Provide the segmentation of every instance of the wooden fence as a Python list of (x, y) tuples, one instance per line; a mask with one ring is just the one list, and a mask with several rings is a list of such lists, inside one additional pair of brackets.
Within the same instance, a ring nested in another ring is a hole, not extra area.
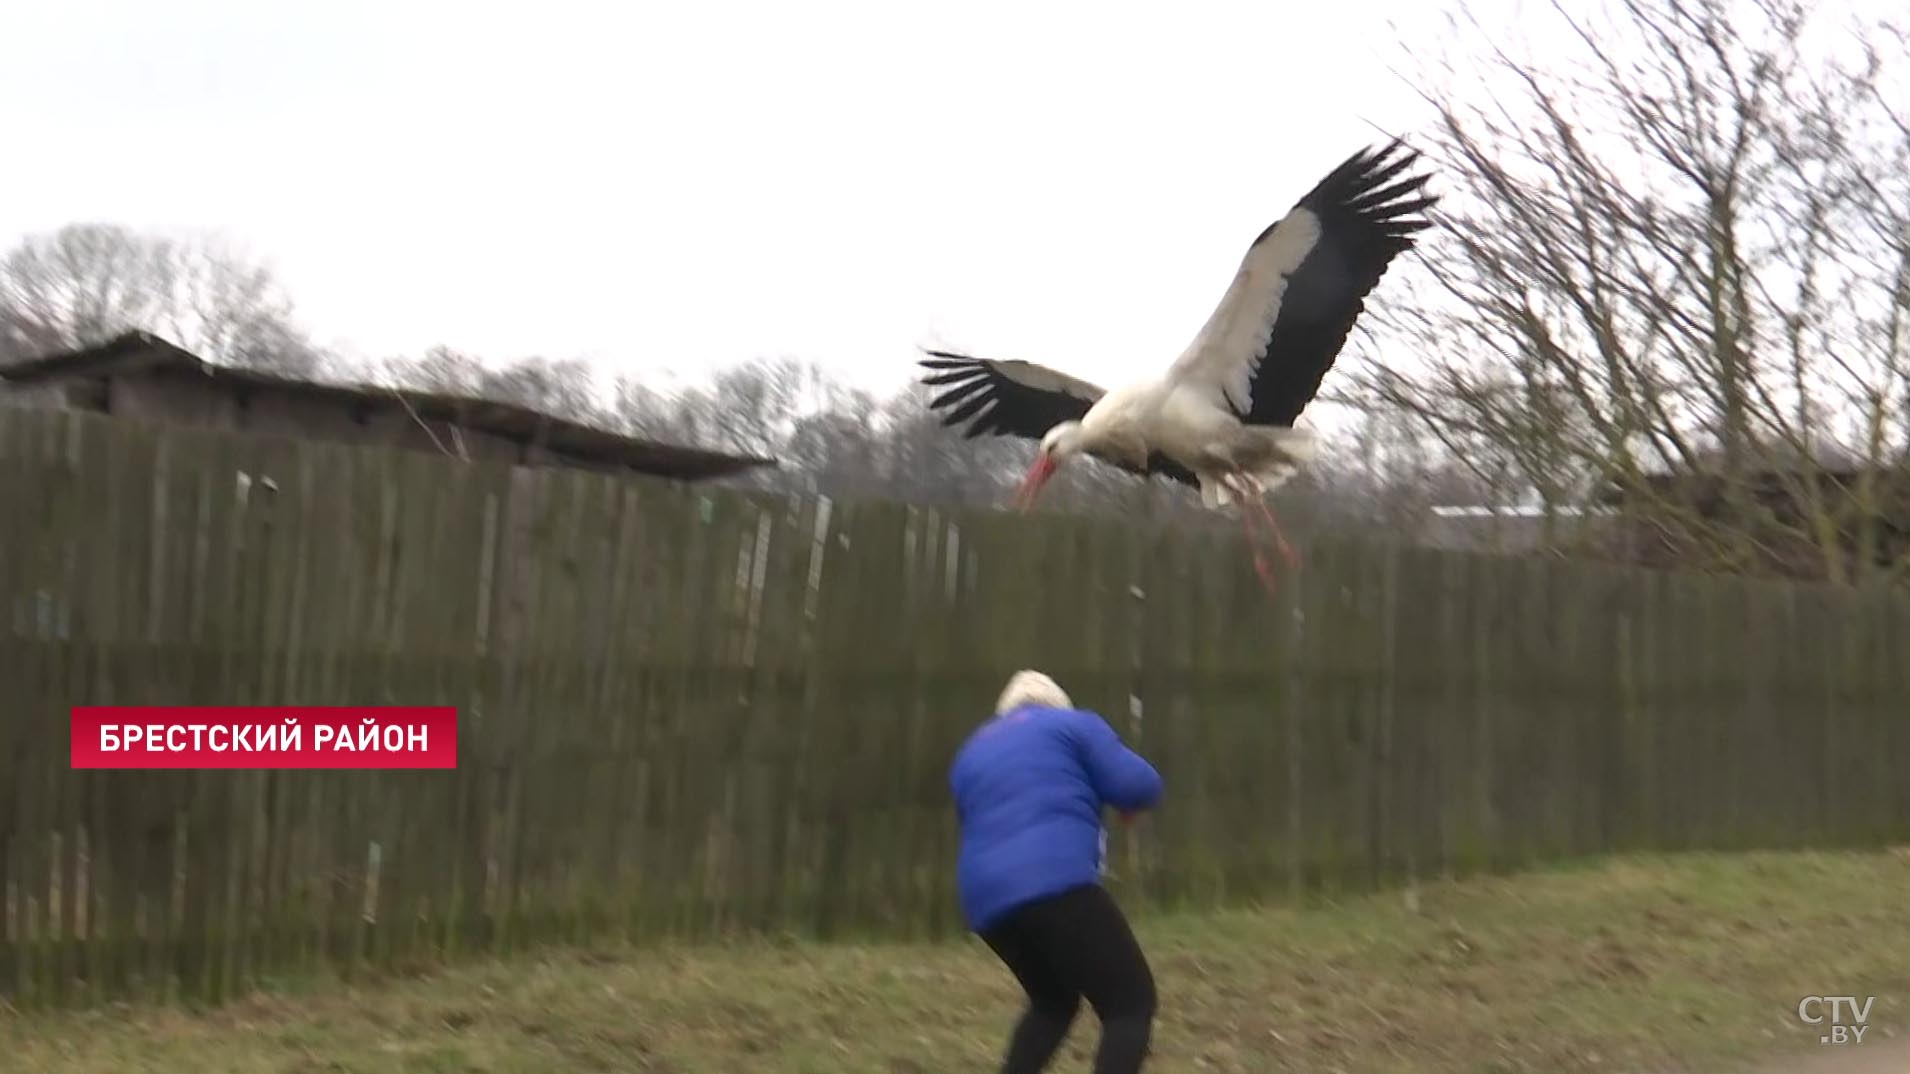
[[(1352, 888), (1614, 849), (1866, 844), (1901, 838), (1910, 826), (1910, 609), (1901, 599), (1584, 565), (1316, 541), (1279, 600), (1266, 595), (1232, 532), (1160, 532), (1103, 519), (935, 514), (900, 505), (788, 501), (568, 472), (525, 472), (422, 455), (130, 426), (86, 414), (0, 413), (0, 673), (8, 703), (0, 725), (0, 994), (23, 1005), (128, 995), (215, 1000), (274, 976), (316, 970), (353, 974), (539, 942), (694, 937), (738, 929), (927, 936), (958, 929), (946, 763), (1014, 669), (1039, 666), (1108, 718), (1164, 771), (1167, 802), (1138, 829), (1117, 829), (1113, 884), (1152, 907)], [(67, 709), (77, 703), (456, 703), (462, 763), (456, 772), (73, 772)]]

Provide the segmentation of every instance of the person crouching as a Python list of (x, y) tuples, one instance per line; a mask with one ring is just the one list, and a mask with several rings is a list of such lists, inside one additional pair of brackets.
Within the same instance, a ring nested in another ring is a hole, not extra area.
[(1103, 808), (1111, 807), (1126, 815), (1153, 808), (1163, 793), (1162, 779), (1152, 765), (1124, 744), (1111, 725), (1096, 713), (1076, 709), (1058, 684), (1038, 671), (1021, 671), (1011, 678), (990, 717), (963, 743), (950, 768), (950, 785), (961, 830), (957, 877), (962, 910), (969, 926), (1003, 962), (1026, 993), (1027, 1005), (1011, 1035), (1000, 1074), (1037, 1074), (1046, 1068), (1068, 1033), (1084, 996), (1102, 1023), (1094, 1074), (1136, 1074), (1148, 1053), (1157, 995), (1151, 969), (1121, 910), (1099, 881), (1104, 869)]

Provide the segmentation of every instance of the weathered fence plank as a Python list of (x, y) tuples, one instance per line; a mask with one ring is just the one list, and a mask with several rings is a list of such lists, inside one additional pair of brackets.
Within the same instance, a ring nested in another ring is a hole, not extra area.
[[(955, 826), (947, 804), (947, 761), (1018, 667), (1044, 668), (1157, 762), (1169, 786), (1161, 811), (1110, 836), (1111, 882), (1126, 896), (1158, 907), (1345, 890), (1616, 849), (1879, 844), (1910, 833), (1908, 602), (1898, 596), (1314, 539), (1271, 597), (1260, 587), (1237, 533), (1101, 521), (770, 497), (329, 445), (130, 425), (88, 414), (1, 414), (0, 667), (12, 706), (0, 729), (0, 997), (22, 1005), (134, 996), (214, 1001), (284, 974), (330, 971), (347, 977), (477, 951), (761, 930), (935, 936), (955, 930)], [(456, 772), (72, 772), (68, 758), (68, 708), (88, 703), (451, 704), (460, 708)]]

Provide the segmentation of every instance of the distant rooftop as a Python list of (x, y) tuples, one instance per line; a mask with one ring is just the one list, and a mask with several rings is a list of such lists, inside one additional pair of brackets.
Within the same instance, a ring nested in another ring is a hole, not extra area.
[(158, 336), (134, 330), (99, 345), (37, 357), (0, 367), (0, 380), (23, 387), (146, 373), (195, 373), (240, 392), (262, 389), (345, 408), (362, 415), (391, 411), (524, 443), (535, 443), (554, 454), (601, 465), (686, 480), (723, 477), (776, 463), (773, 459), (681, 446), (613, 432), (512, 403), (468, 396), (375, 385), (327, 383), (210, 363)]

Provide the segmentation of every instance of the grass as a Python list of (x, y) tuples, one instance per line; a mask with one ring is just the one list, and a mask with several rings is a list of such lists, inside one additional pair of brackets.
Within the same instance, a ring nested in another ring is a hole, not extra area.
[[(1164, 1001), (1151, 1071), (1305, 1071), (1314, 1074), (1478, 1074), (1715, 1070), (1742, 1058), (1804, 1048), (1816, 1039), (1793, 1015), (1803, 994), (1877, 995), (1867, 1043), (1903, 1024), (1910, 987), (1910, 927), (1901, 908), (1910, 883), (1910, 853), (1882, 852), (1630, 858), (1521, 876), (1471, 879), (1325, 905), (1150, 917), (1140, 922)], [(717, 948), (553, 954), (539, 959), (467, 965), (422, 977), (354, 989), (311, 982), (203, 1013), (131, 1006), (76, 1013), (0, 1015), (0, 1051), (10, 1072), (203, 1074), (595, 1071), (970, 1074), (990, 1070), (1018, 1002), (1011, 981), (978, 944), (825, 946), (761, 942)], [(1097, 1026), (1085, 1009), (1057, 1070), (1085, 1070)]]

